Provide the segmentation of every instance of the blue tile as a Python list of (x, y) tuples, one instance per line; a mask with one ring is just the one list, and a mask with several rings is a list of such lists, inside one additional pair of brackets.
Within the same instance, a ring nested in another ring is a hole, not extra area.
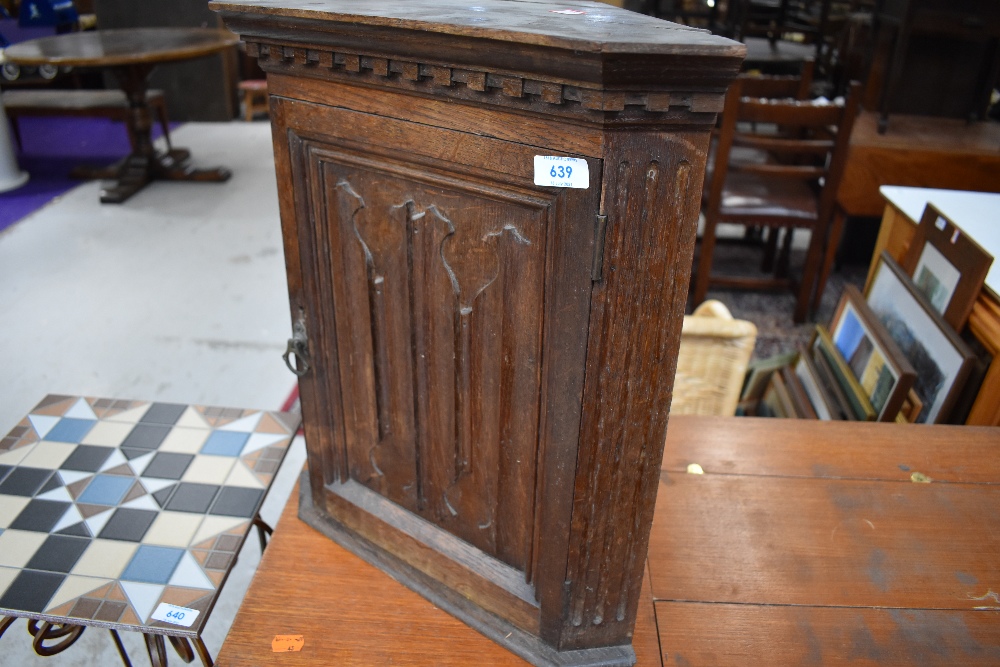
[(239, 455), (249, 438), (250, 434), (246, 433), (225, 431), (214, 431), (209, 437), (200, 451), (202, 454), (226, 456), (230, 456), (234, 457)]
[(132, 477), (113, 475), (96, 475), (76, 501), (80, 503), (115, 506), (119, 504), (134, 482)]
[(141, 545), (119, 579), (126, 581), (133, 581), (157, 584), (167, 584), (181, 558), (184, 553), (183, 549), (146, 545)]
[(69, 418), (63, 418), (53, 427), (45, 437), (45, 440), (59, 442), (79, 444), (82, 440), (98, 421), (92, 420)]

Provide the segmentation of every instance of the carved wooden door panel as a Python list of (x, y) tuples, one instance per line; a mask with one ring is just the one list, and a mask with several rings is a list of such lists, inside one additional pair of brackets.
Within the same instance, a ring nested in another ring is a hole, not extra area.
[(329, 364), (322, 394), (340, 402), (328, 417), (342, 436), (331, 459), (335, 480), (358, 482), (530, 576), (535, 540), (537, 486), (545, 452), (542, 423), (545, 393), (561, 390), (547, 385), (546, 350), (569, 343), (568, 329), (587, 330), (586, 313), (576, 324), (557, 317), (558, 327), (548, 323), (553, 308), (569, 293), (589, 296), (594, 228), (600, 194), (600, 161), (591, 159), (589, 189), (540, 188), (532, 183), (532, 156), (552, 151), (355, 112), (325, 108), (320, 122), (314, 104), (281, 101), (289, 129), (288, 146), (294, 178), (305, 185), (306, 200), (298, 205), (298, 235), (329, 251), (326, 264), (303, 276), (310, 329), (322, 331), (322, 341), (310, 333), (310, 346), (321, 347), (318, 364)]

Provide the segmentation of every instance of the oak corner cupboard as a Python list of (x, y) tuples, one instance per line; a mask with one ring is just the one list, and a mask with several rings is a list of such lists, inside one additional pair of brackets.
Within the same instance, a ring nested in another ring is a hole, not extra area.
[(491, 638), (537, 665), (629, 665), (635, 662), (631, 642), (658, 480), (710, 132), (745, 52), (741, 44), (596, 2), (414, 0), (392, 3), (339, 0), (222, 0), (211, 3), (267, 73), (293, 327), (289, 361), (299, 377), (308, 455), (308, 477), (300, 513), (306, 521)]

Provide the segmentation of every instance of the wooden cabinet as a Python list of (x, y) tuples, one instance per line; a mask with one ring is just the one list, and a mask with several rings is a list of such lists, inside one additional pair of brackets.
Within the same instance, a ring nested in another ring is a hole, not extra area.
[[(493, 0), (474, 5), (442, 0), (373, 7), (343, 0), (315, 2), (213, 2), (267, 72), (292, 315), (300, 340), (300, 383), (309, 459), (307, 521), (493, 639), (537, 664), (632, 664), (630, 643), (657, 485), (680, 330), (686, 300), (708, 136), (744, 50), (736, 43), (598, 3), (563, 5)], [(536, 185), (535, 156), (572, 157), (580, 188)]]

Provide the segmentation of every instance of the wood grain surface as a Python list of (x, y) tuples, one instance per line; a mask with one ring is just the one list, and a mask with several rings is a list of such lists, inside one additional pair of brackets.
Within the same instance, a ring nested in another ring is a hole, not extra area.
[[(221, 667), (258, 667), (267, 663), (296, 667), (311, 665), (370, 666), (378, 665), (464, 667), (471, 665), (519, 666), (528, 664), (338, 545), (297, 518), (297, 489), (288, 503), (216, 662)], [(639, 667), (660, 665), (659, 646), (651, 594), (646, 576), (633, 641)], [(305, 635), (303, 651), (275, 656), (271, 650), (271, 640), (278, 634)]]
[[(921, 472), (936, 481), (990, 484), (1000, 482), (1000, 433), (996, 428), (919, 425), (866, 424), (854, 422), (832, 423), (809, 427), (798, 420), (747, 418), (692, 419), (678, 415), (670, 421), (662, 468), (669, 473), (684, 472), (690, 463), (698, 463), (708, 473), (719, 474), (893, 481), (909, 482), (912, 472)], [(955, 445), (959, 434), (961, 445)]]
[[(1000, 491), (1000, 468), (993, 450), (1000, 441), (999, 429), (938, 426), (821, 423), (792, 420), (677, 416), (671, 422), (633, 641), (639, 665), (662, 665), (720, 667), (751, 665), (801, 665), (986, 666), (1000, 663), (1000, 602), (998, 596), (1000, 535), (995, 509)], [(224, 666), (271, 664), (270, 641), (275, 634), (306, 634), (304, 652), (280, 657), (288, 665), (519, 665), (523, 662), (297, 520), (294, 497), (286, 509), (218, 660)], [(941, 481), (952, 469), (941, 465), (942, 478), (923, 484), (864, 472), (867, 466), (889, 468), (906, 451), (912, 460), (931, 461), (951, 455), (977, 474), (974, 481)], [(680, 465), (705, 461), (704, 475), (687, 474)], [(813, 461), (840, 461), (831, 467), (811, 467)], [(713, 461), (729, 461), (728, 471), (716, 470)]]

